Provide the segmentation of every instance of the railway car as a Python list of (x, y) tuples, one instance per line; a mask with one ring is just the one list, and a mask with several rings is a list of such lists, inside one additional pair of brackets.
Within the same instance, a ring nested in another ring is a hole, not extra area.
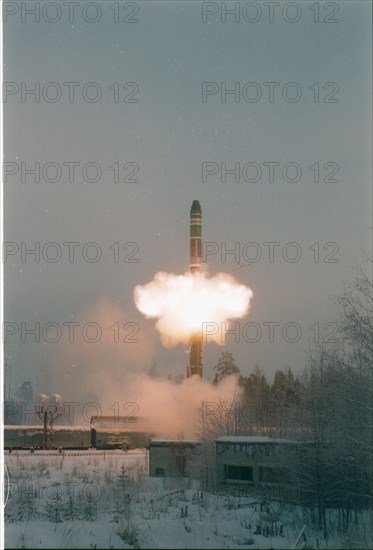
[(53, 430), (50, 440), (50, 448), (56, 449), (60, 448), (73, 449), (86, 449), (92, 447), (91, 440), (91, 429), (84, 427), (79, 427), (75, 429), (71, 427), (66, 427), (62, 428), (58, 427), (57, 429)]
[(4, 426), (4, 449), (26, 449), (43, 448), (43, 440), (44, 434), (42, 429), (38, 426)]
[[(82, 426), (56, 426), (47, 432), (47, 444), (49, 449), (87, 449), (91, 448), (102, 449), (119, 449), (126, 450), (134, 448), (142, 448), (148, 446), (151, 434), (136, 429), (117, 427), (119, 428), (97, 428)], [(4, 447), (6, 450), (39, 449), (44, 449), (44, 430), (39, 426), (4, 426)]]
[[(17, 449), (43, 449), (44, 445), (44, 430), (39, 426), (4, 426), (4, 447), (6, 450)], [(72, 449), (86, 449), (91, 447), (91, 429), (83, 427), (58, 427), (48, 431), (48, 448), (53, 449), (63, 448)]]
[(149, 446), (150, 434), (146, 432), (142, 432), (129, 429), (114, 428), (98, 428), (97, 430), (93, 428), (92, 431), (92, 447), (107, 449), (120, 449), (127, 450), (133, 448), (141, 448)]

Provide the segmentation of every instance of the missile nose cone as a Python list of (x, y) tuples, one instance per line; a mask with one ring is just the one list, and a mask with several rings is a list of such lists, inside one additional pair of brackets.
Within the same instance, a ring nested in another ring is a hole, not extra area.
[(191, 214), (196, 214), (196, 213), (200, 214), (202, 213), (200, 204), (198, 200), (194, 200), (191, 207)]

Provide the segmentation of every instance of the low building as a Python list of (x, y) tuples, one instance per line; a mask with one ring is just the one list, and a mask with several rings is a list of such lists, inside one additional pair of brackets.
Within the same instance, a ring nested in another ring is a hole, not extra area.
[[(273, 498), (279, 497), (291, 500), (296, 499), (296, 491), (294, 482), (295, 474), (293, 470), (296, 466), (300, 449), (299, 445), (294, 441), (266, 436), (224, 436), (215, 440), (215, 454), (211, 455), (212, 463), (215, 474), (212, 481), (205, 484), (214, 488), (228, 489), (237, 492), (259, 494)], [(202, 442), (195, 440), (179, 440), (151, 439), (149, 447), (149, 475), (153, 477), (178, 477), (201, 478), (201, 468), (204, 462), (201, 458), (202, 450)]]
[(152, 477), (196, 477), (196, 465), (200, 452), (201, 442), (196, 440), (179, 440), (151, 439), (149, 447), (149, 475)]
[(298, 445), (292, 441), (284, 439), (277, 439), (266, 436), (227, 436), (216, 439), (216, 478), (218, 484), (229, 484), (244, 485), (254, 489), (263, 488), (283, 490), (291, 487), (293, 474), (291, 466), (291, 458), (295, 455)]

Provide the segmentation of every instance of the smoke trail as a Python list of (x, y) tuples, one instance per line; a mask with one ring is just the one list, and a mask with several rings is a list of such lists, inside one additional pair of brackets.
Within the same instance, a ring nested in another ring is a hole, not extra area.
[(230, 419), (232, 403), (238, 403), (242, 396), (242, 388), (238, 384), (238, 378), (234, 375), (228, 377), (221, 381), (215, 386), (208, 381), (195, 377), (185, 379), (180, 385), (168, 380), (153, 379), (143, 375), (133, 380), (130, 385), (133, 399), (139, 406), (139, 414), (142, 418), (141, 426), (158, 436), (171, 438), (198, 437), (201, 431), (203, 422), (212, 422), (219, 412), (223, 431), (226, 427), (225, 423)]
[[(221, 273), (209, 279), (204, 273), (178, 275), (162, 272), (158, 272), (152, 281), (145, 285), (137, 285), (134, 291), (134, 298), (137, 308), (148, 318), (157, 318), (156, 327), (160, 334), (163, 346), (170, 347), (182, 342), (187, 344), (191, 334), (203, 330), (203, 323), (225, 323), (228, 329), (230, 320), (244, 317), (248, 313), (251, 299), (253, 295), (251, 289), (241, 284), (228, 274)], [(215, 343), (219, 343), (219, 335), (216, 335)]]
[[(73, 319), (79, 323), (73, 340), (70, 344), (67, 328), (60, 341), (55, 344), (43, 344), (48, 360), (42, 371), (38, 385), (38, 390), (49, 393), (60, 392), (64, 400), (69, 401), (74, 400), (80, 404), (92, 401), (99, 403), (103, 408), (112, 401), (114, 394), (117, 400), (122, 399), (123, 389), (127, 387), (129, 377), (132, 372), (140, 372), (147, 368), (154, 353), (155, 338), (151, 329), (141, 325), (141, 319), (137, 319), (138, 315), (134, 315), (108, 296), (101, 296), (96, 303), (78, 314)], [(92, 322), (96, 323), (102, 329), (102, 335), (96, 343), (87, 342), (82, 336), (81, 326)], [(124, 329), (127, 322), (139, 321), (139, 331), (135, 336), (139, 343), (133, 343), (127, 341), (129, 331)], [(121, 392), (115, 393), (116, 388), (121, 388)]]

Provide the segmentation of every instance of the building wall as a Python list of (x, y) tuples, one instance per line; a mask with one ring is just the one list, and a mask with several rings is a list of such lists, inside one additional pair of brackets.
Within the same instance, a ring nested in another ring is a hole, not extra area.
[[(270, 496), (274, 498), (287, 495), (290, 501), (294, 499), (292, 485), (293, 473), (290, 466), (297, 451), (297, 446), (290, 442), (271, 440), (259, 443), (248, 440), (243, 442), (241, 437), (235, 442), (233, 436), (228, 442), (216, 440), (215, 455), (216, 481), (212, 482), (216, 486), (228, 485), (235, 490), (259, 492), (266, 496)], [(170, 441), (162, 440), (151, 440), (149, 448), (149, 475), (155, 477), (199, 477), (200, 454), (202, 449), (201, 442)]]
[(200, 442), (170, 441), (161, 441), (151, 440), (149, 448), (149, 475), (153, 477), (195, 477), (195, 464), (198, 459), (200, 446)]
[(236, 483), (257, 485), (261, 483), (272, 483), (274, 484), (291, 482), (292, 473), (289, 464), (289, 458), (294, 452), (294, 447), (287, 443), (268, 442), (264, 443), (238, 442), (226, 442), (216, 441), (216, 465), (217, 479), (218, 483)]

